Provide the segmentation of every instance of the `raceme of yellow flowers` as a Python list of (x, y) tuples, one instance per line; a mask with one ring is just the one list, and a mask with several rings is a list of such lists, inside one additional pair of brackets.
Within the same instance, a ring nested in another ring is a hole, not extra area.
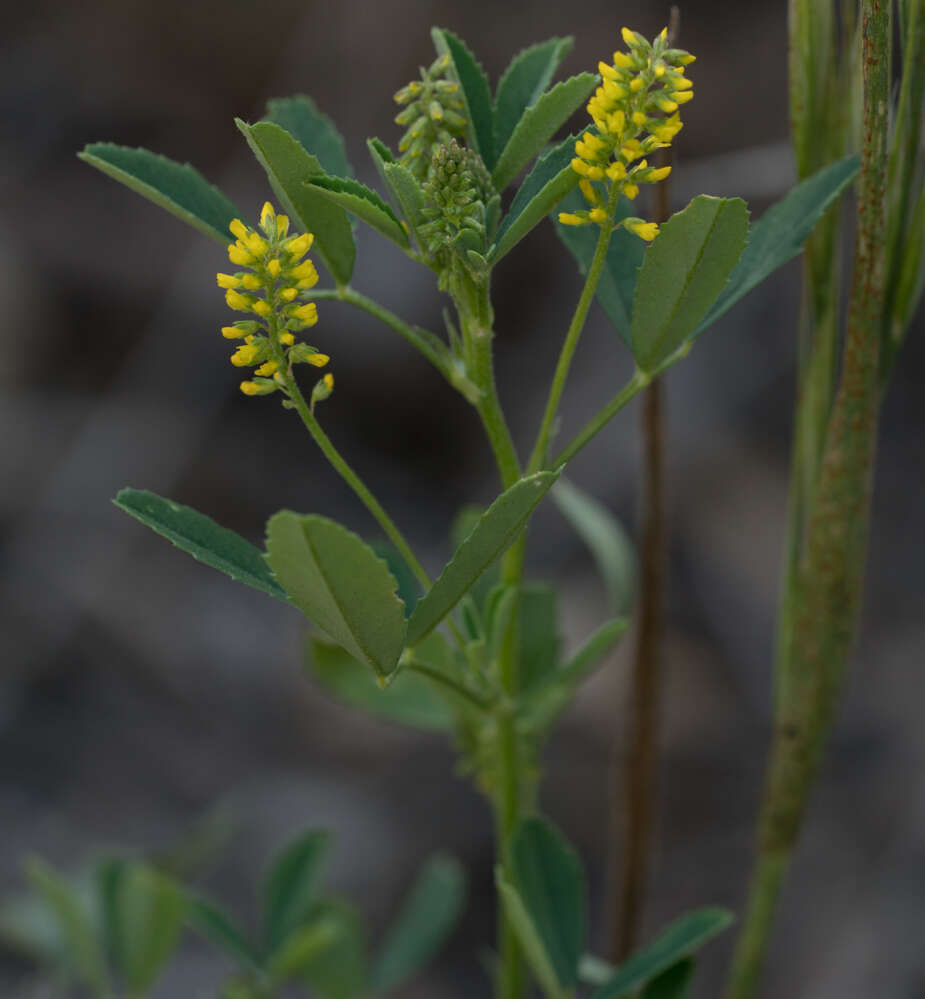
[[(317, 284), (318, 275), (313, 262), (304, 258), (315, 239), (311, 233), (289, 236), (289, 217), (278, 214), (268, 201), (261, 210), (259, 232), (235, 218), (228, 227), (236, 239), (227, 249), (231, 263), (246, 269), (233, 274), (221, 273), (217, 275), (218, 286), (226, 290), (226, 303), (234, 310), (251, 314), (255, 317), (221, 328), (224, 338), (244, 341), (231, 356), (231, 363), (237, 367), (255, 367), (254, 377), (239, 384), (245, 395), (267, 395), (279, 390), (286, 392), (292, 365), (303, 362), (322, 368), (330, 358), (305, 342), (297, 342), (295, 334), (317, 323), (317, 305), (313, 302), (299, 302), (300, 295)], [(333, 376), (327, 373), (312, 392), (312, 401), (327, 397), (333, 387)]]
[[(588, 210), (559, 213), (559, 221), (566, 225), (611, 225), (619, 194), (634, 200), (641, 184), (656, 183), (669, 175), (670, 166), (650, 167), (646, 158), (657, 150), (668, 146), (681, 128), (679, 106), (693, 98), (692, 84), (685, 75), (685, 67), (696, 58), (683, 50), (668, 48), (666, 28), (650, 44), (642, 35), (623, 27), (622, 36), (629, 52), (614, 52), (612, 64), (598, 63), (602, 81), (586, 106), (593, 123), (576, 142), (572, 169), (581, 176), (579, 186), (589, 206)], [(628, 216), (613, 228), (624, 227), (646, 241), (652, 241), (659, 232), (656, 223)]]

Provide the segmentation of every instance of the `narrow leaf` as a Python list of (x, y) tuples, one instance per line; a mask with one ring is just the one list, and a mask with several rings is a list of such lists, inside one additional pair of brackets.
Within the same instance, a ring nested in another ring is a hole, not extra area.
[(322, 176), (310, 179), (307, 184), (315, 191), (359, 218), (403, 248), (407, 248), (409, 244), (408, 236), (391, 207), (373, 190), (352, 179)]
[(553, 38), (525, 49), (516, 55), (500, 79), (494, 104), (494, 125), (495, 147), (499, 151), (504, 149), (526, 110), (535, 104), (549, 85), (558, 66), (571, 49), (574, 41), (572, 37)]
[(323, 999), (363, 999), (369, 994), (366, 950), (361, 921), (351, 906), (337, 900), (326, 900), (318, 904), (312, 916), (311, 926), (322, 924), (332, 932), (332, 939), (328, 946), (314, 955), (301, 969), (300, 976), (309, 986), (311, 994)]
[(499, 496), (479, 520), (475, 528), (457, 550), (429, 591), (419, 602), (408, 624), (407, 645), (414, 646), (445, 617), (489, 565), (514, 539), (558, 476), (558, 472), (542, 472), (522, 479)]
[(408, 168), (396, 161), (387, 146), (378, 139), (368, 139), (367, 144), (372, 158), (383, 181), (394, 202), (399, 208), (410, 230), (420, 244), (417, 230), (419, 225), (424, 221), (423, 214), (425, 199), (421, 185)]
[(286, 593), (273, 577), (261, 551), (233, 531), (219, 526), (210, 518), (190, 508), (158, 496), (148, 491), (126, 488), (119, 492), (113, 502), (118, 507), (170, 541), (197, 560), (222, 572), (234, 579), (284, 601), (288, 599)]
[(686, 999), (689, 993), (695, 968), (695, 962), (689, 957), (672, 966), (651, 981), (643, 991), (642, 999)]
[(582, 73), (556, 85), (524, 113), (493, 169), (492, 178), (495, 188), (501, 192), (513, 181), (520, 172), (543, 148), (550, 139), (588, 97), (598, 82), (598, 76), (588, 73)]
[(573, 689), (608, 655), (626, 633), (630, 624), (630, 618), (621, 617), (606, 622), (593, 632), (575, 654), (561, 669), (561, 677), (566, 680)]
[(593, 993), (590, 999), (616, 999), (633, 994), (681, 959), (689, 956), (710, 939), (730, 925), (733, 917), (728, 911), (716, 908), (704, 908), (688, 914), (675, 921), (649, 946), (637, 952), (622, 965), (611, 979)]
[(396, 594), (397, 583), (382, 560), (358, 537), (334, 522), (319, 516), (300, 516), (287, 510), (273, 516), (268, 523), (267, 558), (276, 578), (289, 595), (292, 602), (354, 657), (372, 667), (383, 678), (394, 670), (403, 647), (406, 626), (402, 604)]
[[(644, 241), (621, 227), (612, 235), (596, 294), (597, 300), (627, 346), (631, 347), (630, 332), (634, 293), (639, 270), (645, 255)], [(594, 254), (598, 232), (594, 226), (565, 226), (555, 220), (556, 233), (578, 264), (581, 274), (586, 276)], [(576, 191), (562, 201), (559, 209), (566, 211), (588, 208), (582, 194)], [(624, 197), (620, 197), (614, 218), (616, 222), (636, 213), (632, 203)]]
[(26, 864), (26, 874), (34, 888), (41, 896), (53, 914), (59, 926), (69, 960), (79, 978), (99, 995), (109, 995), (109, 983), (103, 951), (89, 915), (84, 909), (70, 885), (49, 866), (39, 859), (33, 859)]
[(266, 119), (280, 126), (299, 142), (306, 151), (315, 156), (324, 172), (334, 177), (352, 177), (354, 172), (347, 158), (344, 140), (331, 118), (319, 111), (314, 101), (308, 95), (297, 95), (287, 98), (268, 100)]
[(633, 352), (640, 370), (651, 371), (683, 345), (722, 291), (745, 246), (748, 229), (748, 209), (741, 199), (724, 199), (701, 195), (663, 225), (657, 238), (648, 248), (636, 283), (631, 330)]
[(578, 185), (579, 177), (571, 167), (576, 137), (571, 136), (540, 157), (517, 191), (509, 210), (500, 225), (490, 257), (492, 263), (496, 263), (522, 239), (567, 195)]
[(548, 999), (568, 999), (569, 993), (559, 983), (555, 968), (549, 955), (545, 949), (541, 935), (517, 889), (505, 878), (500, 865), (496, 870), (496, 887), (507, 917), (513, 927), (524, 953), (527, 962), (540, 987)]
[(231, 242), (228, 225), (236, 217), (243, 217), (235, 205), (217, 188), (212, 185), (190, 164), (180, 164), (160, 155), (141, 148), (131, 148), (108, 143), (88, 144), (78, 157), (163, 208), (208, 236), (224, 244)]
[(558, 629), (557, 596), (554, 588), (539, 584), (526, 584), (521, 591), (518, 618), (518, 639), (520, 672), (519, 681), (523, 689), (527, 690), (535, 684), (540, 683), (555, 672), (559, 659), (560, 636)]
[(623, 526), (611, 512), (593, 497), (563, 477), (552, 490), (552, 497), (558, 508), (587, 546), (593, 557), (606, 588), (608, 609), (616, 615), (629, 615), (634, 602), (636, 563), (632, 541)]
[[(443, 732), (452, 731), (453, 723), (452, 713), (427, 680), (412, 671), (401, 671), (385, 689), (380, 687), (367, 666), (353, 658), (338, 645), (317, 638), (311, 640), (308, 658), (308, 665), (315, 678), (332, 696), (353, 707), (367, 711), (384, 719), (426, 731)], [(435, 632), (423, 642), (418, 651), (433, 638), (443, 638)]]
[(314, 234), (316, 247), (325, 264), (338, 284), (347, 284), (352, 274), (356, 252), (351, 223), (344, 209), (333, 203), (305, 182), (325, 174), (318, 159), (304, 149), (298, 141), (283, 128), (272, 122), (260, 122), (252, 126), (236, 118), (236, 123), (263, 168), (280, 203), (301, 228)]
[(468, 47), (458, 36), (447, 30), (434, 27), (431, 33), (438, 54), (450, 56), (453, 76), (459, 84), (469, 126), (471, 146), (480, 154), (490, 172), (495, 161), (492, 99), (487, 76)]
[(272, 956), (281, 947), (289, 935), (304, 923), (317, 900), (324, 861), (330, 844), (330, 835), (324, 831), (314, 830), (296, 840), (283, 851), (274, 864), (266, 880), (264, 940), (267, 954)]
[(538, 818), (531, 818), (521, 822), (515, 834), (511, 849), (511, 865), (512, 883), (521, 897), (555, 970), (557, 980), (565, 989), (574, 986), (578, 980), (578, 963), (586, 942), (587, 904), (585, 881), (580, 861), (574, 851), (550, 824)]
[(186, 898), (176, 883), (161, 873), (142, 864), (131, 863), (125, 865), (113, 894), (118, 944), (116, 951), (119, 968), (127, 984), (134, 993), (142, 994), (151, 988), (164, 965), (173, 954), (177, 946), (186, 911)]
[(277, 987), (305, 975), (324, 958), (325, 954), (338, 944), (340, 926), (337, 920), (323, 917), (314, 919), (308, 924), (293, 931), (274, 954), (267, 968), (271, 988)]
[(795, 187), (782, 199), (770, 208), (750, 230), (747, 244), (725, 287), (694, 332), (695, 337), (705, 331), (750, 291), (776, 270), (801, 252), (802, 246), (827, 208), (845, 191), (859, 173), (859, 156), (851, 156), (821, 170)]
[(244, 971), (259, 972), (261, 968), (260, 957), (242, 932), (236, 927), (228, 916), (212, 903), (200, 897), (189, 897), (186, 912), (188, 923), (204, 937), (236, 960)]
[(465, 895), (465, 877), (460, 864), (452, 857), (438, 855), (429, 859), (420, 872), (396, 919), (392, 923), (372, 969), (372, 988), (376, 991), (389, 991), (403, 985), (433, 958), (455, 926), (462, 911)]

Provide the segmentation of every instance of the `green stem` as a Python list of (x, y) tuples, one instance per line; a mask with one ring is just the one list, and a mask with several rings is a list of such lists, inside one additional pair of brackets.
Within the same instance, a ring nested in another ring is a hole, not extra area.
[(402, 668), (410, 670), (426, 677), (433, 682), (450, 690), (453, 694), (466, 700), (480, 711), (486, 713), (490, 711), (490, 705), (484, 700), (461, 684), (437, 670), (423, 663), (413, 660), (402, 662)]
[(749, 904), (727, 990), (727, 999), (750, 999), (758, 982), (783, 873), (798, 840), (806, 806), (838, 704), (845, 664), (852, 646), (858, 614), (866, 555), (879, 400), (878, 369), (884, 290), (885, 174), (890, 78), (891, 5), (881, 0), (863, 0), (864, 138), (858, 204), (858, 229), (842, 375), (830, 420), (808, 520), (804, 549), (789, 602), (792, 612), (787, 645), (782, 657), (788, 680), (776, 714), (774, 738), (759, 825), (759, 858), (752, 876)]
[(608, 222), (601, 225), (595, 252), (560, 353), (539, 432), (528, 465), (528, 473), (539, 471), (544, 465), (554, 422), (576, 348), (603, 269), (613, 230), (613, 217), (621, 186), (614, 183), (608, 205)]
[(560, 468), (566, 464), (596, 436), (609, 422), (620, 411), (637, 395), (651, 383), (652, 376), (637, 370), (627, 384), (600, 410), (556, 457), (553, 461), (548, 463), (551, 468)]
[(327, 459), (363, 503), (395, 546), (421, 584), (427, 589), (431, 584), (430, 577), (415, 555), (401, 532), (366, 485), (338, 451), (323, 430), (307, 403), (291, 371), (282, 360), (279, 369), (283, 373), (289, 397), (307, 429)]

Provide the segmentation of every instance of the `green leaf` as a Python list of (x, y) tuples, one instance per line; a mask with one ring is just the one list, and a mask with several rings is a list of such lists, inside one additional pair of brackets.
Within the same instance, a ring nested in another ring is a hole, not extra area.
[(364, 221), (373, 228), (403, 248), (407, 248), (409, 244), (408, 236), (391, 207), (374, 191), (352, 179), (323, 176), (319, 176), (307, 181), (308, 186), (332, 202)]
[(535, 926), (561, 986), (568, 989), (578, 982), (578, 963), (586, 943), (587, 907), (585, 879), (579, 858), (571, 847), (549, 823), (539, 818), (529, 818), (520, 823), (515, 833), (511, 848), (511, 879)]
[(270, 962), (268, 969), (271, 988), (275, 988), (306, 974), (339, 942), (340, 927), (336, 920), (322, 917), (292, 932), (281, 945)]
[(251, 125), (236, 118), (236, 123), (265, 172), (281, 205), (301, 228), (314, 234), (317, 250), (337, 283), (343, 285), (348, 283), (353, 272), (356, 250), (351, 224), (346, 212), (304, 182), (325, 174), (317, 158), (305, 150), (299, 142), (283, 128), (272, 122), (261, 122)]
[(318, 897), (320, 879), (324, 862), (330, 843), (330, 835), (325, 831), (313, 830), (289, 845), (279, 856), (273, 865), (266, 880), (265, 893), (264, 943), (268, 955), (274, 955), (290, 935), (304, 923), (315, 905)]
[(170, 541), (197, 560), (222, 572), (234, 579), (283, 601), (288, 601), (286, 593), (273, 577), (261, 551), (233, 531), (219, 526), (210, 518), (190, 508), (158, 496), (148, 491), (126, 488), (119, 492), (113, 502), (118, 507)]
[(504, 149), (525, 111), (536, 103), (548, 86), (559, 64), (572, 48), (574, 39), (570, 37), (553, 38), (525, 49), (516, 55), (500, 79), (494, 105), (494, 146), (499, 151)]
[(111, 928), (115, 963), (132, 993), (144, 993), (152, 987), (159, 973), (176, 949), (186, 913), (186, 898), (177, 884), (160, 872), (140, 863), (125, 863), (111, 869), (106, 893), (107, 923)]
[(632, 542), (622, 525), (611, 512), (593, 497), (563, 477), (552, 490), (552, 497), (558, 508), (590, 550), (606, 588), (609, 611), (617, 615), (629, 615), (634, 602), (636, 559)]
[(625, 634), (630, 626), (630, 618), (620, 617), (606, 622), (590, 635), (579, 649), (560, 671), (560, 678), (566, 681), (572, 690), (607, 656)]
[(663, 225), (658, 236), (646, 251), (635, 289), (631, 330), (633, 353), (641, 371), (652, 371), (684, 344), (723, 289), (744, 248), (748, 231), (748, 211), (744, 201), (700, 195)]
[(363, 541), (340, 525), (321, 516), (301, 516), (290, 511), (280, 511), (268, 523), (267, 558), (276, 578), (289, 595), (292, 602), (353, 656), (372, 667), (383, 678), (393, 671), (403, 648), (406, 625), (402, 603), (396, 595), (397, 582), (386, 566)]
[(716, 908), (704, 908), (688, 914), (675, 921), (649, 946), (635, 953), (620, 967), (612, 978), (593, 993), (590, 999), (616, 999), (633, 994), (680, 960), (692, 954), (706, 942), (730, 925), (733, 917), (728, 911)]
[(508, 212), (501, 223), (489, 257), (494, 264), (503, 257), (541, 221), (571, 191), (578, 186), (579, 177), (571, 167), (576, 137), (571, 136), (541, 156), (518, 189)]
[[(628, 347), (632, 346), (630, 336), (633, 301), (638, 273), (645, 254), (644, 240), (621, 228), (612, 234), (595, 297)], [(564, 226), (555, 219), (556, 233), (578, 264), (581, 274), (586, 275), (594, 255), (598, 234), (597, 228), (592, 226)], [(561, 211), (573, 211), (587, 208), (587, 204), (580, 192), (576, 192), (565, 198), (560, 206)], [(615, 214), (616, 222), (636, 213), (629, 199), (620, 197)]]
[(368, 139), (367, 145), (379, 173), (391, 196), (400, 209), (408, 226), (420, 244), (417, 227), (424, 221), (423, 211), (425, 206), (425, 197), (420, 184), (409, 169), (395, 160), (390, 150), (379, 139)]
[(821, 170), (795, 187), (782, 199), (766, 211), (760, 220), (751, 228), (746, 246), (725, 287), (696, 329), (693, 336), (698, 336), (712, 325), (750, 291), (776, 270), (801, 252), (802, 246), (827, 208), (844, 192), (859, 173), (859, 156), (849, 156)]
[(513, 541), (535, 508), (558, 477), (558, 472), (541, 472), (521, 479), (498, 497), (480, 519), (472, 532), (459, 547), (429, 591), (419, 602), (408, 624), (407, 645), (414, 646), (444, 618), (497, 556)]
[(525, 690), (542, 681), (555, 672), (558, 661), (560, 642), (558, 629), (557, 596), (554, 588), (539, 584), (526, 584), (521, 591), (518, 621), (520, 680), (521, 686)]
[(691, 958), (686, 958), (667, 969), (649, 983), (643, 992), (642, 999), (684, 999), (689, 993), (695, 967), (695, 963)]
[(104, 953), (93, 922), (70, 885), (43, 861), (36, 858), (26, 862), (26, 874), (32, 885), (54, 915), (59, 927), (69, 961), (79, 979), (99, 995), (109, 995), (109, 984)]
[(186, 913), (189, 924), (214, 945), (221, 949), (236, 960), (244, 971), (260, 973), (262, 966), (261, 960), (255, 949), (244, 935), (224, 912), (210, 902), (200, 897), (189, 896)]
[(389, 991), (403, 985), (435, 956), (455, 926), (462, 911), (466, 892), (464, 872), (458, 861), (448, 856), (437, 855), (429, 859), (422, 868), (396, 919), (392, 922), (372, 969), (372, 989), (379, 992)]
[(542, 990), (549, 999), (569, 999), (570, 993), (560, 985), (550, 957), (546, 951), (541, 935), (517, 889), (505, 878), (502, 868), (498, 866), (495, 873), (496, 887), (507, 918), (511, 924), (522, 948), (526, 961)]
[(306, 151), (315, 156), (324, 172), (334, 177), (353, 177), (354, 172), (347, 158), (344, 140), (331, 118), (319, 111), (314, 101), (308, 95), (297, 95), (287, 98), (268, 100), (266, 119), (280, 126), (299, 142)]
[(431, 33), (438, 54), (450, 56), (453, 76), (459, 84), (469, 126), (471, 147), (480, 154), (490, 172), (495, 161), (492, 99), (487, 76), (468, 47), (458, 36), (447, 30), (434, 27)]
[[(426, 731), (443, 732), (452, 731), (453, 723), (452, 713), (425, 678), (411, 671), (401, 671), (385, 689), (380, 688), (367, 666), (353, 658), (338, 645), (316, 638), (311, 640), (308, 663), (318, 682), (334, 697), (353, 707), (361, 709), (391, 721)], [(432, 633), (419, 648), (419, 652), (433, 638), (443, 638), (436, 633)]]
[(368, 977), (365, 944), (361, 921), (351, 906), (336, 900), (326, 900), (318, 905), (312, 916), (311, 925), (325, 924), (332, 932), (332, 943), (311, 958), (301, 970), (301, 976), (320, 999), (360, 999), (368, 994)]
[(492, 178), (495, 188), (499, 191), (503, 191), (589, 96), (598, 82), (598, 76), (588, 73), (582, 73), (556, 85), (524, 113), (493, 169)]
[(235, 205), (217, 188), (209, 184), (197, 170), (189, 164), (179, 164), (165, 157), (141, 148), (131, 148), (108, 143), (88, 144), (80, 154), (79, 158), (221, 243), (226, 245), (232, 241), (228, 226), (235, 217), (243, 217)]

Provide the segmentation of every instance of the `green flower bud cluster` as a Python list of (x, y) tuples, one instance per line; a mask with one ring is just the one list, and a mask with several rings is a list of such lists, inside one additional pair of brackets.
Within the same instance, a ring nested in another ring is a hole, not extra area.
[(396, 123), (408, 127), (397, 148), (402, 155), (401, 161), (422, 181), (427, 175), (433, 153), (437, 147), (447, 144), (454, 138), (464, 138), (467, 127), (464, 104), (459, 94), (459, 85), (445, 77), (450, 65), (449, 56), (440, 56), (428, 69), (421, 68), (421, 79), (410, 83), (394, 94), (394, 100), (405, 108), (395, 117)]
[(496, 214), (499, 200), (492, 184), (491, 177), (480, 156), (454, 140), (437, 148), (432, 155), (427, 177), (422, 186), (426, 200), (424, 214), (427, 221), (418, 228), (428, 255), (437, 262), (454, 248), (484, 252), (490, 217)]

